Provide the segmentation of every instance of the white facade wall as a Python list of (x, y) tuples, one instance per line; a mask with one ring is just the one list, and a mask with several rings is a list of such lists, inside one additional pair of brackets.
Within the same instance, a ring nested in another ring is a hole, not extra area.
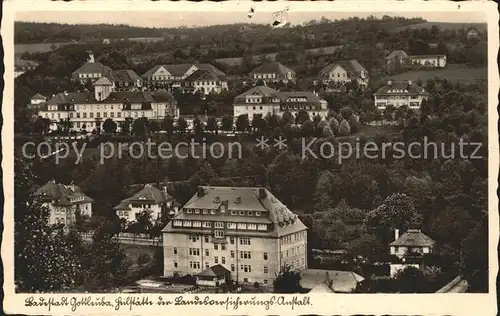
[(379, 96), (375, 95), (375, 104), (380, 110), (384, 110), (387, 106), (391, 104), (394, 108), (398, 108), (405, 105), (412, 109), (420, 109), (421, 104), (424, 99), (427, 99), (427, 97), (422, 95), (408, 95), (403, 94), (399, 95), (386, 96), (388, 95)]
[[(280, 239), (268, 237), (250, 237), (250, 245), (242, 245), (240, 239), (245, 236), (234, 236), (234, 243), (231, 243), (231, 236), (226, 236), (225, 250), (222, 249), (222, 244), (213, 244), (210, 235), (200, 235), (196, 242), (189, 238), (190, 233), (163, 233), (164, 259), (164, 275), (168, 276), (189, 274), (196, 275), (211, 266), (218, 264), (222, 265), (231, 272), (231, 277), (233, 281), (253, 283), (258, 282), (262, 284), (271, 284), (284, 262), (291, 262), (292, 257), (288, 258), (281, 258), (280, 246)], [(293, 260), (303, 262), (298, 256), (293, 256)], [(305, 238), (302, 242), (303, 248), (307, 249)], [(190, 249), (197, 249), (194, 255), (190, 253)], [(307, 250), (304, 255), (307, 261)], [(295, 247), (301, 245), (296, 242)], [(208, 242), (204, 239), (208, 236)], [(290, 249), (293, 245), (287, 245)]]
[(144, 203), (148, 205), (148, 207), (147, 207), (129, 204), (128, 206), (131, 210), (117, 210), (117, 215), (120, 219), (124, 219), (128, 222), (133, 222), (137, 219), (137, 215), (141, 213), (146, 209), (151, 210), (151, 217), (154, 221), (155, 220), (161, 217), (162, 211), (161, 205), (159, 204), (150, 204)]
[[(402, 247), (391, 246), (390, 249), (390, 254), (393, 255), (400, 257), (398, 258), (403, 258), (409, 249), (408, 247)], [(430, 247), (411, 247), (412, 251), (417, 253), (426, 254), (431, 252), (431, 251)]]
[(88, 217), (92, 216), (92, 203), (85, 203), (75, 204), (67, 207), (59, 206), (55, 206), (51, 203), (44, 203), (43, 205), (48, 208), (50, 212), (48, 222), (49, 225), (58, 224), (60, 223), (66, 225), (71, 225), (75, 224), (76, 216), (76, 210), (79, 209), (81, 214)]

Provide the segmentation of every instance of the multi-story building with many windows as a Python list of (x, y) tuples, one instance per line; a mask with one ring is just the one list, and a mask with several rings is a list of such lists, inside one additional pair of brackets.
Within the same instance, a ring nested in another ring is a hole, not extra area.
[(185, 275), (197, 275), (215, 265), (221, 265), (230, 271), (232, 281), (240, 283), (252, 283), (271, 284), (282, 266), (289, 266), (297, 270), (307, 269), (307, 227), (282, 203), (265, 188), (235, 187), (206, 187), (199, 187), (196, 193), (163, 230), (164, 276)]
[(396, 108), (403, 106), (407, 106), (412, 109), (419, 110), (422, 103), (422, 101), (428, 99), (429, 93), (425, 89), (410, 81), (402, 82), (404, 81), (398, 82), (388, 81), (387, 85), (383, 86), (374, 93), (375, 105), (378, 109), (383, 110), (390, 105)]
[(57, 129), (61, 120), (67, 120), (70, 125), (70, 130), (79, 131), (91, 131), (101, 127), (103, 122), (109, 118), (116, 122), (122, 122), (128, 119), (133, 120), (143, 117), (150, 119), (161, 120), (168, 115), (172, 117), (179, 117), (179, 111), (176, 100), (168, 91), (115, 91), (115, 85), (106, 77), (102, 77), (94, 82), (94, 92), (74, 93), (59, 93), (38, 108), (38, 115), (51, 121), (51, 129)]
[(257, 86), (236, 97), (233, 103), (234, 117), (241, 115), (247, 115), (251, 121), (255, 115), (261, 115), (264, 117), (268, 114), (275, 114), (281, 117), (286, 111), (295, 116), (300, 111), (306, 111), (311, 118), (318, 115), (323, 118), (328, 115), (328, 105), (326, 101), (320, 98), (312, 92), (306, 91), (280, 92), (265, 86)]

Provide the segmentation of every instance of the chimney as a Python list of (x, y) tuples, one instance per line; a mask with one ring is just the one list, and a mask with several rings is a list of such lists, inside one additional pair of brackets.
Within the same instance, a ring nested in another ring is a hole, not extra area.
[(395, 240), (399, 239), (399, 229), (395, 229), (394, 232), (395, 236)]
[(205, 194), (204, 188), (202, 186), (198, 186), (197, 191), (198, 198), (199, 197), (203, 197)]
[(259, 199), (262, 200), (266, 198), (266, 192), (265, 188), (259, 188)]
[(412, 85), (412, 80), (408, 80), (408, 85)]

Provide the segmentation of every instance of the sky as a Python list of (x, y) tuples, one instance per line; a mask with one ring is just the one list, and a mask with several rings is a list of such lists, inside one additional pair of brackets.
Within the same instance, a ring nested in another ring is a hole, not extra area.
[[(174, 16), (169, 12), (128, 11), (114, 12), (93, 11), (75, 12), (54, 11), (30, 12), (16, 12), (15, 21), (46, 22), (73, 24), (94, 24), (98, 23), (117, 24), (125, 24), (146, 27), (158, 27), (201, 26), (219, 24), (244, 23), (272, 23), (273, 19), (272, 11), (260, 12), (256, 9), (256, 11), (251, 19), (247, 17), (247, 12), (208, 12), (176, 12)], [(410, 12), (379, 12), (375, 13), (365, 12), (295, 12), (291, 9), (287, 14), (288, 21), (293, 24), (299, 24), (314, 19), (319, 20), (323, 16), (331, 20), (346, 18), (355, 16), (362, 17), (373, 15), (381, 19), (382, 15), (412, 17), (420, 17), (432, 22), (486, 23), (486, 17), (480, 12), (420, 12), (416, 13)]]

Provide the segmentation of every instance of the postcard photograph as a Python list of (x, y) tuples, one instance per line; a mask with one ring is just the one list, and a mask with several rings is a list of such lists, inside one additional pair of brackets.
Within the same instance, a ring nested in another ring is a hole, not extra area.
[(210, 314), (245, 313), (339, 313), (399, 311), (470, 315), (472, 304), (483, 306), (472, 314), (495, 311), (499, 203), (496, 197), (498, 171), (497, 98), (498, 15), (489, 3), (439, 4), (367, 3), (367, 8), (332, 5), (332, 10), (316, 3), (206, 3), (175, 6), (157, 3), (109, 6), (105, 8), (94, 3), (5, 4), (13, 10), (2, 22), (6, 66), (2, 132), (5, 207), (2, 255), (4, 267), (7, 312), (33, 314), (112, 314), (203, 311)]

